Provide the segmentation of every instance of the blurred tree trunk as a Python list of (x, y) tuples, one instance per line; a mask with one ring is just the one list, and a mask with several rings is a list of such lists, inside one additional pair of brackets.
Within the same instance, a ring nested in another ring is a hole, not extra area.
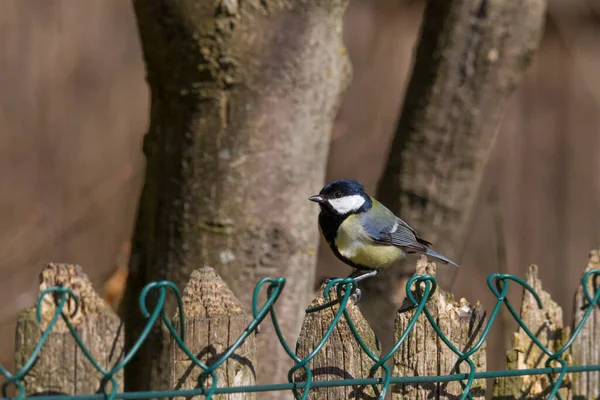
[[(205, 266), (213, 266), (249, 310), (253, 290), (259, 278), (286, 276), (288, 282), (277, 308), (284, 333), (289, 340), (295, 340), (312, 290), (318, 232), (316, 225), (317, 208), (306, 199), (322, 187), (332, 122), (350, 76), (350, 68), (342, 42), (342, 21), (346, 0), (315, 0), (295, 1), (265, 0), (202, 2), (194, 0), (160, 1), (134, 0), (151, 92), (151, 125), (144, 141), (144, 150), (147, 160), (146, 180), (140, 202), (130, 264), (130, 277), (123, 309), (127, 322), (127, 343), (130, 347), (139, 335), (145, 321), (139, 311), (137, 297), (143, 285), (153, 280), (168, 279), (183, 287), (192, 270)], [(165, 332), (154, 331), (126, 370), (127, 390), (167, 388)], [(263, 323), (260, 336), (258, 382), (285, 382), (289, 360), (267, 323)], [(169, 298), (166, 312), (170, 318), (175, 311), (173, 298)]]
[[(475, 201), (484, 167), (493, 144), (505, 102), (521, 79), (542, 36), (546, 7), (545, 0), (504, 1), (470, 0), (439, 1), (429, 0), (426, 6), (414, 65), (387, 165), (378, 186), (377, 197), (417, 230), (422, 237), (434, 243), (434, 248), (458, 262), (470, 213)], [(383, 343), (390, 341), (394, 311), (403, 299), (402, 271), (388, 271), (366, 281), (361, 305), (366, 315), (373, 323)], [(437, 272), (443, 287), (448, 290), (456, 277), (449, 267)]]

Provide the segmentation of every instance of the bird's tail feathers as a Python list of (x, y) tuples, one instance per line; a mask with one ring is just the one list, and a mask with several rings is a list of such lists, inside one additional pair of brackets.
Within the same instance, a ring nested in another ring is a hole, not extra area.
[(425, 254), (443, 263), (444, 264), (451, 264), (457, 267), (458, 267), (458, 265), (449, 259), (442, 255), (428, 248), (425, 250)]

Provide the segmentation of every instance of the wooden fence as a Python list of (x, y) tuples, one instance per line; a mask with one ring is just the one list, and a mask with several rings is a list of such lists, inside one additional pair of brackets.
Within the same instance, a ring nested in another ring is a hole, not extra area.
[[(394, 377), (442, 377), (438, 381), (392, 382), (389, 388), (393, 399), (460, 398), (468, 380), (444, 379), (447, 375), (469, 373), (469, 365), (479, 373), (486, 372), (486, 339), (491, 324), (501, 308), (510, 314), (510, 305), (504, 301), (503, 294), (512, 277), (498, 275), (495, 285), (498, 309), (487, 314), (477, 302), (474, 306), (464, 299), (456, 301), (452, 295), (438, 288), (430, 297), (423, 312), (417, 308), (396, 314), (394, 342), (402, 341), (387, 363), (373, 371), (374, 360), (364, 350), (365, 345), (379, 361), (382, 353), (378, 340), (353, 301), (346, 303), (347, 318), (340, 318), (325, 343), (320, 344), (343, 303), (331, 305), (306, 315), (295, 349), (296, 360), (290, 359), (290, 369), (309, 357), (306, 368), (295, 368), (289, 380), (306, 383), (308, 369), (312, 374), (312, 382), (382, 378), (387, 364)], [(16, 355), (17, 373), (11, 375), (0, 366), (0, 383), (4, 374), (4, 397), (10, 385), (20, 386), (22, 395), (77, 395), (103, 392), (110, 398), (123, 392), (123, 368), (132, 352), (124, 349), (123, 322), (94, 290), (80, 266), (67, 264), (48, 264), (41, 274), (39, 307), (26, 310), (20, 314), (16, 330)], [(530, 266), (525, 281), (535, 292), (523, 287), (522, 303), (516, 319), (524, 322), (513, 335), (505, 371), (479, 376), (467, 388), (473, 399), (485, 399), (487, 377), (495, 376), (491, 390), (495, 399), (546, 398), (559, 379), (561, 399), (598, 399), (600, 395), (600, 306), (598, 288), (600, 273), (600, 251), (592, 251), (586, 270), (587, 292), (581, 285), (574, 295), (574, 324), (564, 324), (561, 309), (543, 289), (536, 266)], [(259, 356), (256, 347), (257, 328), (249, 333), (248, 328), (256, 319), (237, 298), (212, 268), (202, 268), (192, 274), (181, 296), (184, 322), (178, 312), (170, 321), (174, 329), (182, 328), (187, 354), (173, 336), (170, 345), (169, 373), (171, 387), (164, 390), (193, 390), (198, 388), (203, 369), (190, 359), (189, 353), (206, 365), (222, 362), (214, 372), (201, 378), (202, 386), (211, 387), (213, 379), (217, 378), (217, 387), (254, 387)], [(354, 384), (339, 386), (310, 388), (308, 399), (373, 399), (381, 395), (381, 385)], [(567, 366), (596, 366), (593, 371), (577, 373), (570, 372), (560, 377), (561, 373), (511, 376), (511, 371), (534, 368), (559, 367), (561, 363)], [(226, 394), (218, 391), (212, 394), (213, 399), (245, 399), (268, 398), (268, 393), (252, 392)], [(417, 275), (435, 275), (435, 266), (422, 259), (418, 262)], [(336, 298), (336, 290), (330, 290), (331, 299), (325, 300), (322, 289), (308, 307), (323, 306)], [(53, 287), (68, 288), (78, 299), (77, 303), (72, 297), (49, 291)], [(223, 359), (224, 355), (244, 333), (247, 338), (231, 354)], [(571, 343), (572, 327), (577, 327), (583, 318), (587, 318)], [(463, 354), (473, 352), (462, 358), (450, 348), (444, 337)], [(61, 319), (57, 313), (57, 303), (65, 301)], [(88, 351), (88, 356), (77, 342), (76, 335)], [(590, 300), (598, 302), (593, 310), (589, 310)], [(545, 348), (533, 341), (528, 329)], [(431, 321), (435, 322), (443, 336), (435, 329)], [(294, 393), (301, 397), (304, 392), (300, 389)], [(42, 350), (35, 349), (45, 340)], [(52, 332), (44, 332), (53, 324)], [(321, 344), (320, 350), (310, 357)]]

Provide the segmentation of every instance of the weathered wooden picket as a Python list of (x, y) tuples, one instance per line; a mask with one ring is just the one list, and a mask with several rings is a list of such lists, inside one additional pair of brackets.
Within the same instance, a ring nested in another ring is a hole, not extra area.
[[(340, 280), (338, 288), (325, 285), (310, 305), (294, 350), (280, 336), (280, 341), (290, 356), (289, 382), (256, 387), (256, 366), (260, 361), (256, 343), (258, 323), (268, 324), (267, 314), (279, 333), (273, 305), (283, 287), (283, 279), (261, 282), (269, 285), (267, 303), (259, 307), (255, 301), (250, 314), (212, 268), (201, 268), (193, 273), (179, 300), (181, 308), (175, 316), (165, 316), (160, 308), (168, 289), (179, 294), (170, 281), (151, 284), (140, 297), (140, 306), (149, 319), (148, 330), (160, 326), (171, 331), (169, 373), (171, 386), (163, 392), (124, 393), (123, 369), (137, 348), (124, 349), (123, 322), (94, 290), (80, 266), (67, 264), (48, 264), (41, 273), (39, 305), (20, 313), (16, 330), (16, 373), (11, 374), (0, 365), (0, 383), (4, 374), (3, 397), (7, 396), (9, 387), (16, 387), (17, 396), (42, 396), (46, 398), (77, 399), (205, 396), (214, 399), (255, 399), (259, 393), (271, 390), (290, 390), (297, 398), (320, 399), (360, 399), (383, 398), (385, 390), (392, 391), (392, 399), (485, 398), (487, 378), (495, 378), (492, 390), (494, 399), (543, 398), (556, 395), (564, 399), (599, 399), (600, 389), (600, 251), (593, 251), (575, 296), (573, 325), (563, 324), (562, 310), (543, 289), (536, 266), (530, 266), (525, 281), (509, 275), (495, 274), (489, 278), (488, 285), (498, 301), (489, 315), (479, 304), (472, 305), (464, 299), (456, 301), (452, 295), (434, 286), (435, 266), (422, 259), (417, 264), (417, 275), (407, 284), (411, 290), (403, 311), (396, 314), (395, 348), (382, 356), (378, 340), (358, 308), (350, 299), (348, 280)], [(500, 307), (506, 307), (519, 323), (505, 371), (486, 371), (486, 338)], [(509, 283), (522, 285), (523, 297), (519, 313), (505, 299)], [(146, 309), (146, 296), (154, 289), (159, 289), (154, 299), (155, 309)]]

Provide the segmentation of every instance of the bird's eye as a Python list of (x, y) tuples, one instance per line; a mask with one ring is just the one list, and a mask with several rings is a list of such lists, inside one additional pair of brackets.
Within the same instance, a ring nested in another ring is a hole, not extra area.
[(334, 196), (336, 197), (334, 198), (340, 198), (342, 197), (342, 193), (338, 191), (339, 192), (335, 192)]

